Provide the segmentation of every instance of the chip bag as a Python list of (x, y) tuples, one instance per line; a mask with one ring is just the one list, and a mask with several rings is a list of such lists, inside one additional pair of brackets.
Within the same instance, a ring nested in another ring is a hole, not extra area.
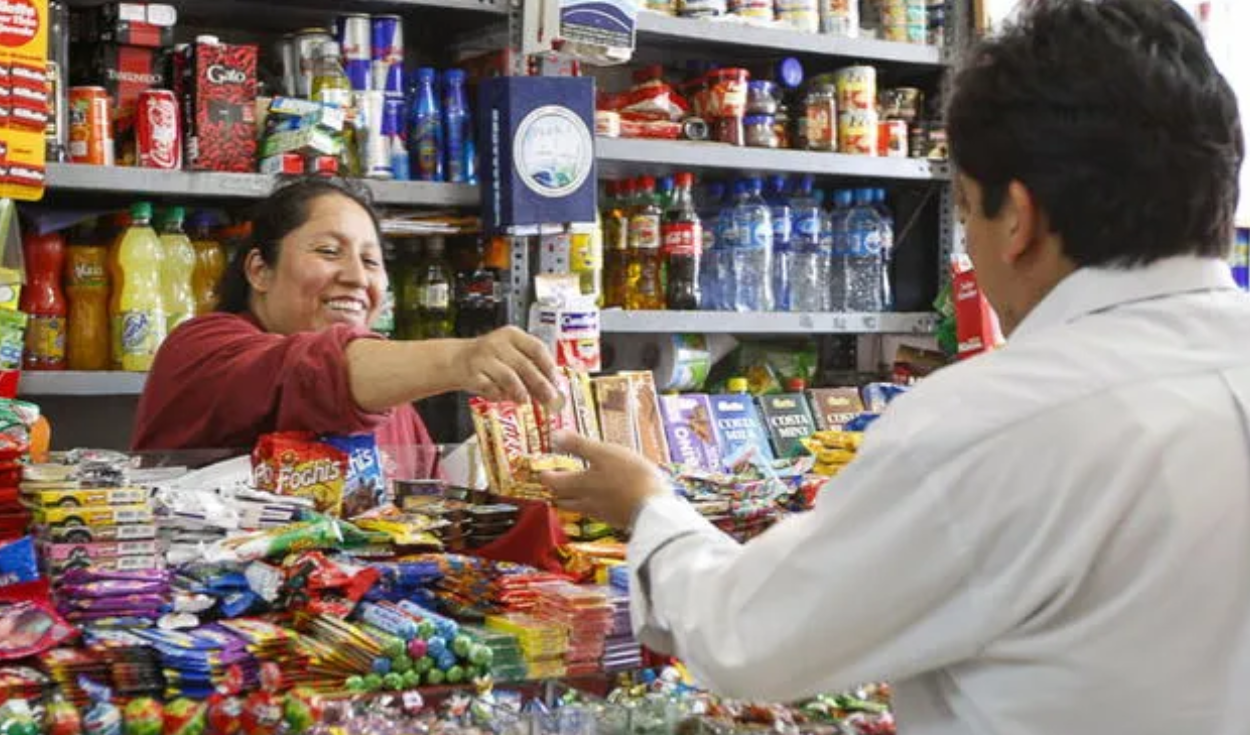
[(342, 516), (352, 518), (387, 502), (387, 486), (375, 437), (371, 434), (351, 435), (324, 435), (319, 438), (320, 442), (341, 451), (347, 455), (348, 462), (343, 495)]
[(307, 432), (277, 432), (261, 436), (252, 454), (253, 482), (258, 489), (279, 494), (312, 499), (318, 512), (337, 517), (341, 515), (345, 488), (349, 472), (349, 457), (343, 450), (318, 441), (314, 435)]

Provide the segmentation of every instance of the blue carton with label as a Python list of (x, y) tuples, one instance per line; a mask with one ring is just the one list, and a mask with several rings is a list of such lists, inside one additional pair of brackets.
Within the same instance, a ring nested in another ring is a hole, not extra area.
[(501, 77), (481, 80), (478, 119), (484, 225), (490, 233), (507, 233), (535, 225), (595, 221), (597, 183), (594, 150), (594, 81), (589, 78)]

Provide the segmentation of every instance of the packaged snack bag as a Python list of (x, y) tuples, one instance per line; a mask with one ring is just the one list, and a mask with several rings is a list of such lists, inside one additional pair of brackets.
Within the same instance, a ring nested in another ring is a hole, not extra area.
[(277, 432), (261, 436), (252, 454), (254, 483), (258, 489), (279, 494), (313, 499), (317, 512), (337, 517), (341, 514), (350, 461), (348, 455), (340, 449), (318, 441), (314, 435), (306, 432)]
[(320, 442), (343, 452), (348, 456), (347, 472), (343, 492), (342, 517), (351, 518), (388, 502), (389, 494), (382, 463), (375, 437), (371, 434), (350, 435), (324, 435), (319, 438)]

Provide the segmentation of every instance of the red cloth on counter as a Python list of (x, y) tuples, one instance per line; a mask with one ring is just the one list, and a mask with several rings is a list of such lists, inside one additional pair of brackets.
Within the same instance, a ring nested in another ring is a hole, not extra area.
[[(424, 424), (414, 408), (407, 404), (377, 414), (362, 410), (351, 397), (344, 350), (352, 340), (383, 338), (364, 328), (336, 324), (322, 331), (282, 335), (265, 332), (251, 314), (214, 313), (193, 319), (178, 327), (166, 340), (157, 354), (138, 407), (132, 447), (136, 451), (192, 449), (236, 449), (250, 451), (260, 435), (276, 431), (305, 431), (341, 434), (373, 432), (381, 448), (430, 447), (434, 445)], [(395, 451), (393, 478), (426, 478), (438, 476), (437, 451)]]
[(505, 534), (491, 543), (469, 551), (473, 555), (496, 561), (507, 561), (527, 565), (550, 573), (564, 574), (565, 570), (558, 549), (567, 544), (568, 540), (555, 508), (544, 502), (507, 497), (499, 500), (518, 506), (519, 512), (516, 524)]

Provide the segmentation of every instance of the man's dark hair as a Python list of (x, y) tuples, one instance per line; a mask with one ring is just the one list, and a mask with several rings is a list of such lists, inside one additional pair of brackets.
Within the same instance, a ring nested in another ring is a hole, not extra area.
[(983, 187), (983, 211), (988, 218), (998, 214), (1010, 182), (1017, 179), (1029, 189), (1063, 241), (1066, 255), (1079, 266), (1128, 266), (1145, 264), (1174, 255), (1225, 256), (1230, 246), (1244, 146), (1235, 95), (1208, 55), (1201, 34), (1185, 10), (1169, 0), (1040, 0), (1001, 34), (978, 43), (954, 78), (947, 111), (951, 155), (956, 167)]
[(355, 182), (338, 178), (315, 176), (294, 178), (281, 184), (267, 198), (256, 205), (252, 218), (252, 234), (251, 243), (237, 250), (222, 277), (220, 288), (221, 297), (217, 312), (244, 313), (250, 309), (251, 286), (246, 277), (246, 261), (251, 250), (256, 249), (265, 263), (272, 267), (277, 265), (281, 250), (279, 242), (308, 221), (312, 202), (325, 196), (341, 197), (360, 206), (368, 213), (378, 234), (379, 243), (382, 239), (379, 219), (373, 207), (369, 191)]

